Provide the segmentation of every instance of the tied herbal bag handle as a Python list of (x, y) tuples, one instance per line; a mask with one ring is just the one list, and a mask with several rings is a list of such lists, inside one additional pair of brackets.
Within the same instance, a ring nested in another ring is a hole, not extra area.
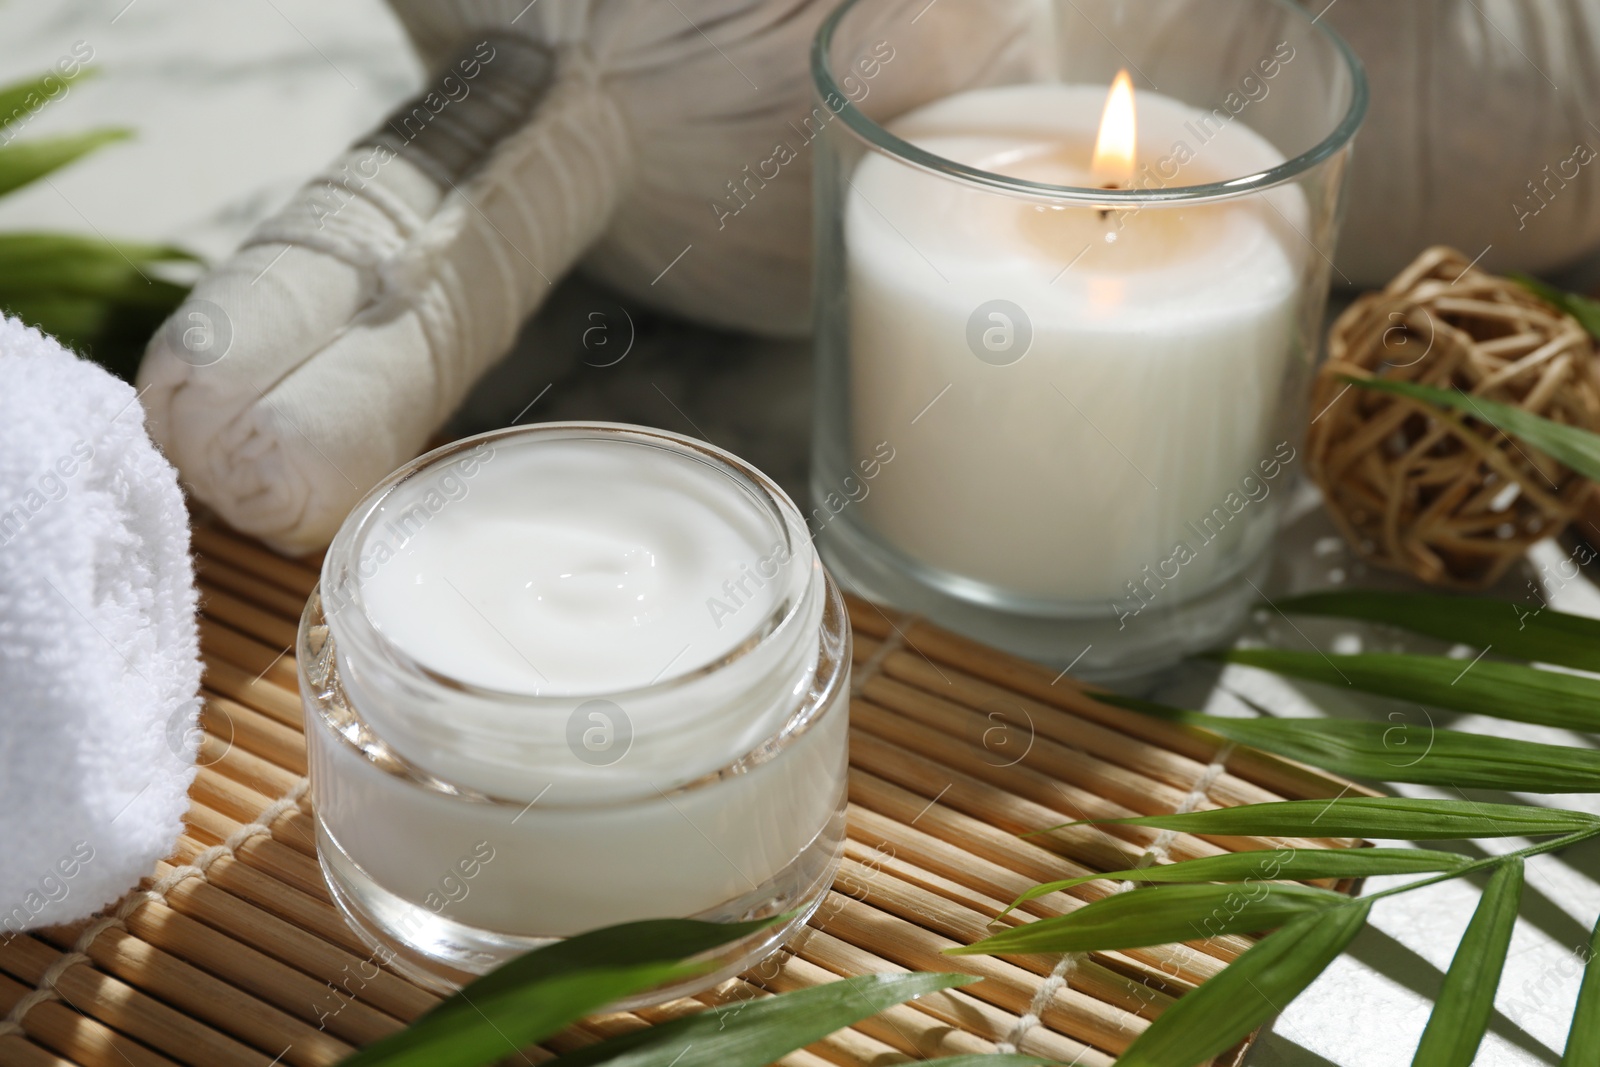
[(152, 430), (196, 494), (231, 523), (293, 553), (325, 544), (348, 509), (372, 484), (420, 448), (490, 362), (510, 346), (522, 320), (607, 222), (629, 159), (629, 138), (619, 113), (584, 55), (562, 55), (520, 36), (486, 34), (465, 46), (427, 90), (360, 141), (251, 236), (233, 258), (202, 280), (149, 347), (139, 375)]

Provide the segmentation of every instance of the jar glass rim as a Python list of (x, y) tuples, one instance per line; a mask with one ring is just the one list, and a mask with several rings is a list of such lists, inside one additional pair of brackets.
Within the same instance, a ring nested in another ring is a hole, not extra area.
[[(780, 640), (807, 607), (806, 595), (787, 597), (764, 619), (757, 622), (746, 639), (713, 660), (643, 686), (606, 691), (544, 695), (479, 686), (429, 668), (391, 640), (372, 622), (362, 593), (360, 577), (351, 573), (365, 536), (390, 493), (405, 482), (481, 445), (513, 438), (596, 439), (617, 441), (674, 452), (712, 467), (752, 497), (753, 504), (769, 511), (781, 528), (789, 560), (797, 563), (800, 552), (809, 550), (807, 590), (817, 581), (820, 564), (809, 536), (797, 547), (795, 532), (805, 524), (800, 512), (784, 490), (757, 468), (717, 446), (670, 431), (621, 423), (570, 421), (506, 427), (459, 439), (427, 452), (383, 477), (346, 516), (327, 552), (319, 576), (323, 603), (330, 602), (329, 590), (337, 590), (337, 606), (326, 614), (340, 644), (376, 653), (407, 674), (490, 703), (525, 706), (600, 699), (619, 702), (642, 693), (660, 694), (691, 685)], [(356, 612), (364, 624), (352, 633), (332, 620), (345, 609)]]
[[(917, 168), (961, 182), (1028, 199), (1116, 208), (1165, 203), (1197, 203), (1235, 198), (1289, 183), (1345, 148), (1359, 130), (1368, 108), (1368, 85), (1362, 63), (1345, 39), (1292, 0), (1263, 0), (1311, 26), (1335, 50), (1351, 80), (1350, 97), (1345, 113), (1329, 134), (1311, 148), (1267, 170), (1218, 182), (1158, 188), (1107, 189), (1056, 185), (1008, 176), (963, 164), (928, 151), (897, 136), (859, 110), (835, 79), (828, 59), (834, 37), (845, 17), (865, 0), (843, 0), (821, 24), (812, 42), (811, 64), (814, 87), (828, 108), (870, 147)], [(837, 110), (827, 102), (831, 96), (844, 102)]]
[[(771, 761), (828, 715), (846, 713), (848, 709), (834, 707), (845, 688), (851, 667), (850, 621), (843, 595), (824, 569), (818, 571), (821, 582), (823, 639), (819, 649), (819, 667), (810, 692), (798, 700), (782, 727), (755, 747), (720, 766), (660, 793), (667, 799), (703, 788)], [(343, 703), (368, 737), (360, 741), (330, 718), (332, 689), (314, 682), (307, 670), (317, 657), (306, 641), (318, 621), (326, 622), (319, 589), (308, 599), (295, 641), (299, 677), (303, 693), (312, 694), (308, 708), (312, 708), (334, 743), (348, 746), (370, 762), (375, 762), (373, 745), (381, 750), (383, 772), (433, 792), (466, 802), (526, 811), (531, 805), (522, 798), (504, 796), (461, 786), (442, 778), (396, 750), (391, 741), (379, 735), (360, 710)], [(545, 808), (574, 808), (590, 811), (624, 808), (639, 801), (632, 799), (564, 803), (558, 799), (543, 802)], [(838, 644), (829, 645), (828, 634), (843, 638)]]

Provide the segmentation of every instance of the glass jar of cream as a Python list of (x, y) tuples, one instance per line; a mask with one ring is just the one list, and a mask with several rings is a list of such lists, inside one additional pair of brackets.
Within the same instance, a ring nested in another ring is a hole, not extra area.
[(817, 558), (800, 511), (770, 479), (725, 451), (669, 432), (612, 424), (547, 424), (496, 431), (439, 448), (390, 475), (355, 508), (335, 538), (301, 622), (298, 650), (321, 865), (335, 900), (362, 936), (404, 971), (438, 989), (450, 988), (522, 952), (587, 929), (646, 918), (687, 916), (728, 922), (793, 912), (793, 918), (723, 950), (701, 987), (750, 965), (785, 940), (829, 887), (843, 847), (850, 635), (842, 600)]

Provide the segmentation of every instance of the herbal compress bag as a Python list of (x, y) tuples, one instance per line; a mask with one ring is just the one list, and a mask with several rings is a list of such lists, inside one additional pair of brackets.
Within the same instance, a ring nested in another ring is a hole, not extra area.
[[(394, 0), (393, 6), (434, 73), (423, 93), (338, 159), (200, 284), (151, 345), (139, 376), (154, 433), (194, 493), (235, 526), (292, 553), (322, 546), (366, 488), (419, 451), (483, 371), (510, 347), (522, 322), (575, 263), (631, 296), (711, 324), (778, 334), (804, 332), (809, 311), (811, 145), (846, 101), (814, 101), (806, 60), (810, 40), (832, 3), (813, 0), (604, 0), (552, 3)], [(921, 44), (914, 57), (896, 52), (894, 28), (908, 25), (920, 3), (884, 4), (884, 43), (858, 61), (852, 99), (891, 92), (887, 70), (916, 64), (896, 85), (969, 84), (974, 68), (1000, 62), (1034, 3), (974, 8), (965, 38)], [(996, 51), (970, 47), (990, 36), (1003, 46)]]

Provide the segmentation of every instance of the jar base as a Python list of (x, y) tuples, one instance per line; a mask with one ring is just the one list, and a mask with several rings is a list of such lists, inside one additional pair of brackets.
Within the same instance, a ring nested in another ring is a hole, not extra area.
[[(561, 939), (511, 934), (474, 927), (443, 916), (388, 891), (371, 878), (336, 841), (318, 817), (316, 831), (319, 863), (334, 902), (357, 935), (372, 951), (371, 959), (388, 966), (428, 990), (446, 995), (513, 958)], [(721, 922), (748, 921), (786, 912), (794, 913), (782, 923), (722, 947), (702, 957), (717, 964), (712, 971), (634, 995), (607, 1007), (612, 1011), (632, 1010), (700, 992), (744, 971), (776, 951), (802, 928), (828, 892), (843, 856), (844, 816), (842, 806), (823, 829), (787, 866), (750, 893), (691, 918)], [(746, 904), (759, 899), (757, 908)]]
[(1158, 596), (1137, 610), (1120, 614), (1108, 605), (1063, 604), (1060, 614), (1041, 614), (1021, 606), (1014, 610), (942, 587), (930, 571), (925, 577), (913, 566), (841, 515), (818, 532), (817, 545), (825, 564), (841, 587), (873, 601), (918, 614), (936, 625), (1017, 656), (1059, 669), (1071, 669), (1075, 678), (1100, 683), (1130, 683), (1167, 669), (1189, 655), (1227, 643), (1243, 625), (1270, 568), (1270, 541), (1224, 579), (1188, 599), (1162, 601)]

